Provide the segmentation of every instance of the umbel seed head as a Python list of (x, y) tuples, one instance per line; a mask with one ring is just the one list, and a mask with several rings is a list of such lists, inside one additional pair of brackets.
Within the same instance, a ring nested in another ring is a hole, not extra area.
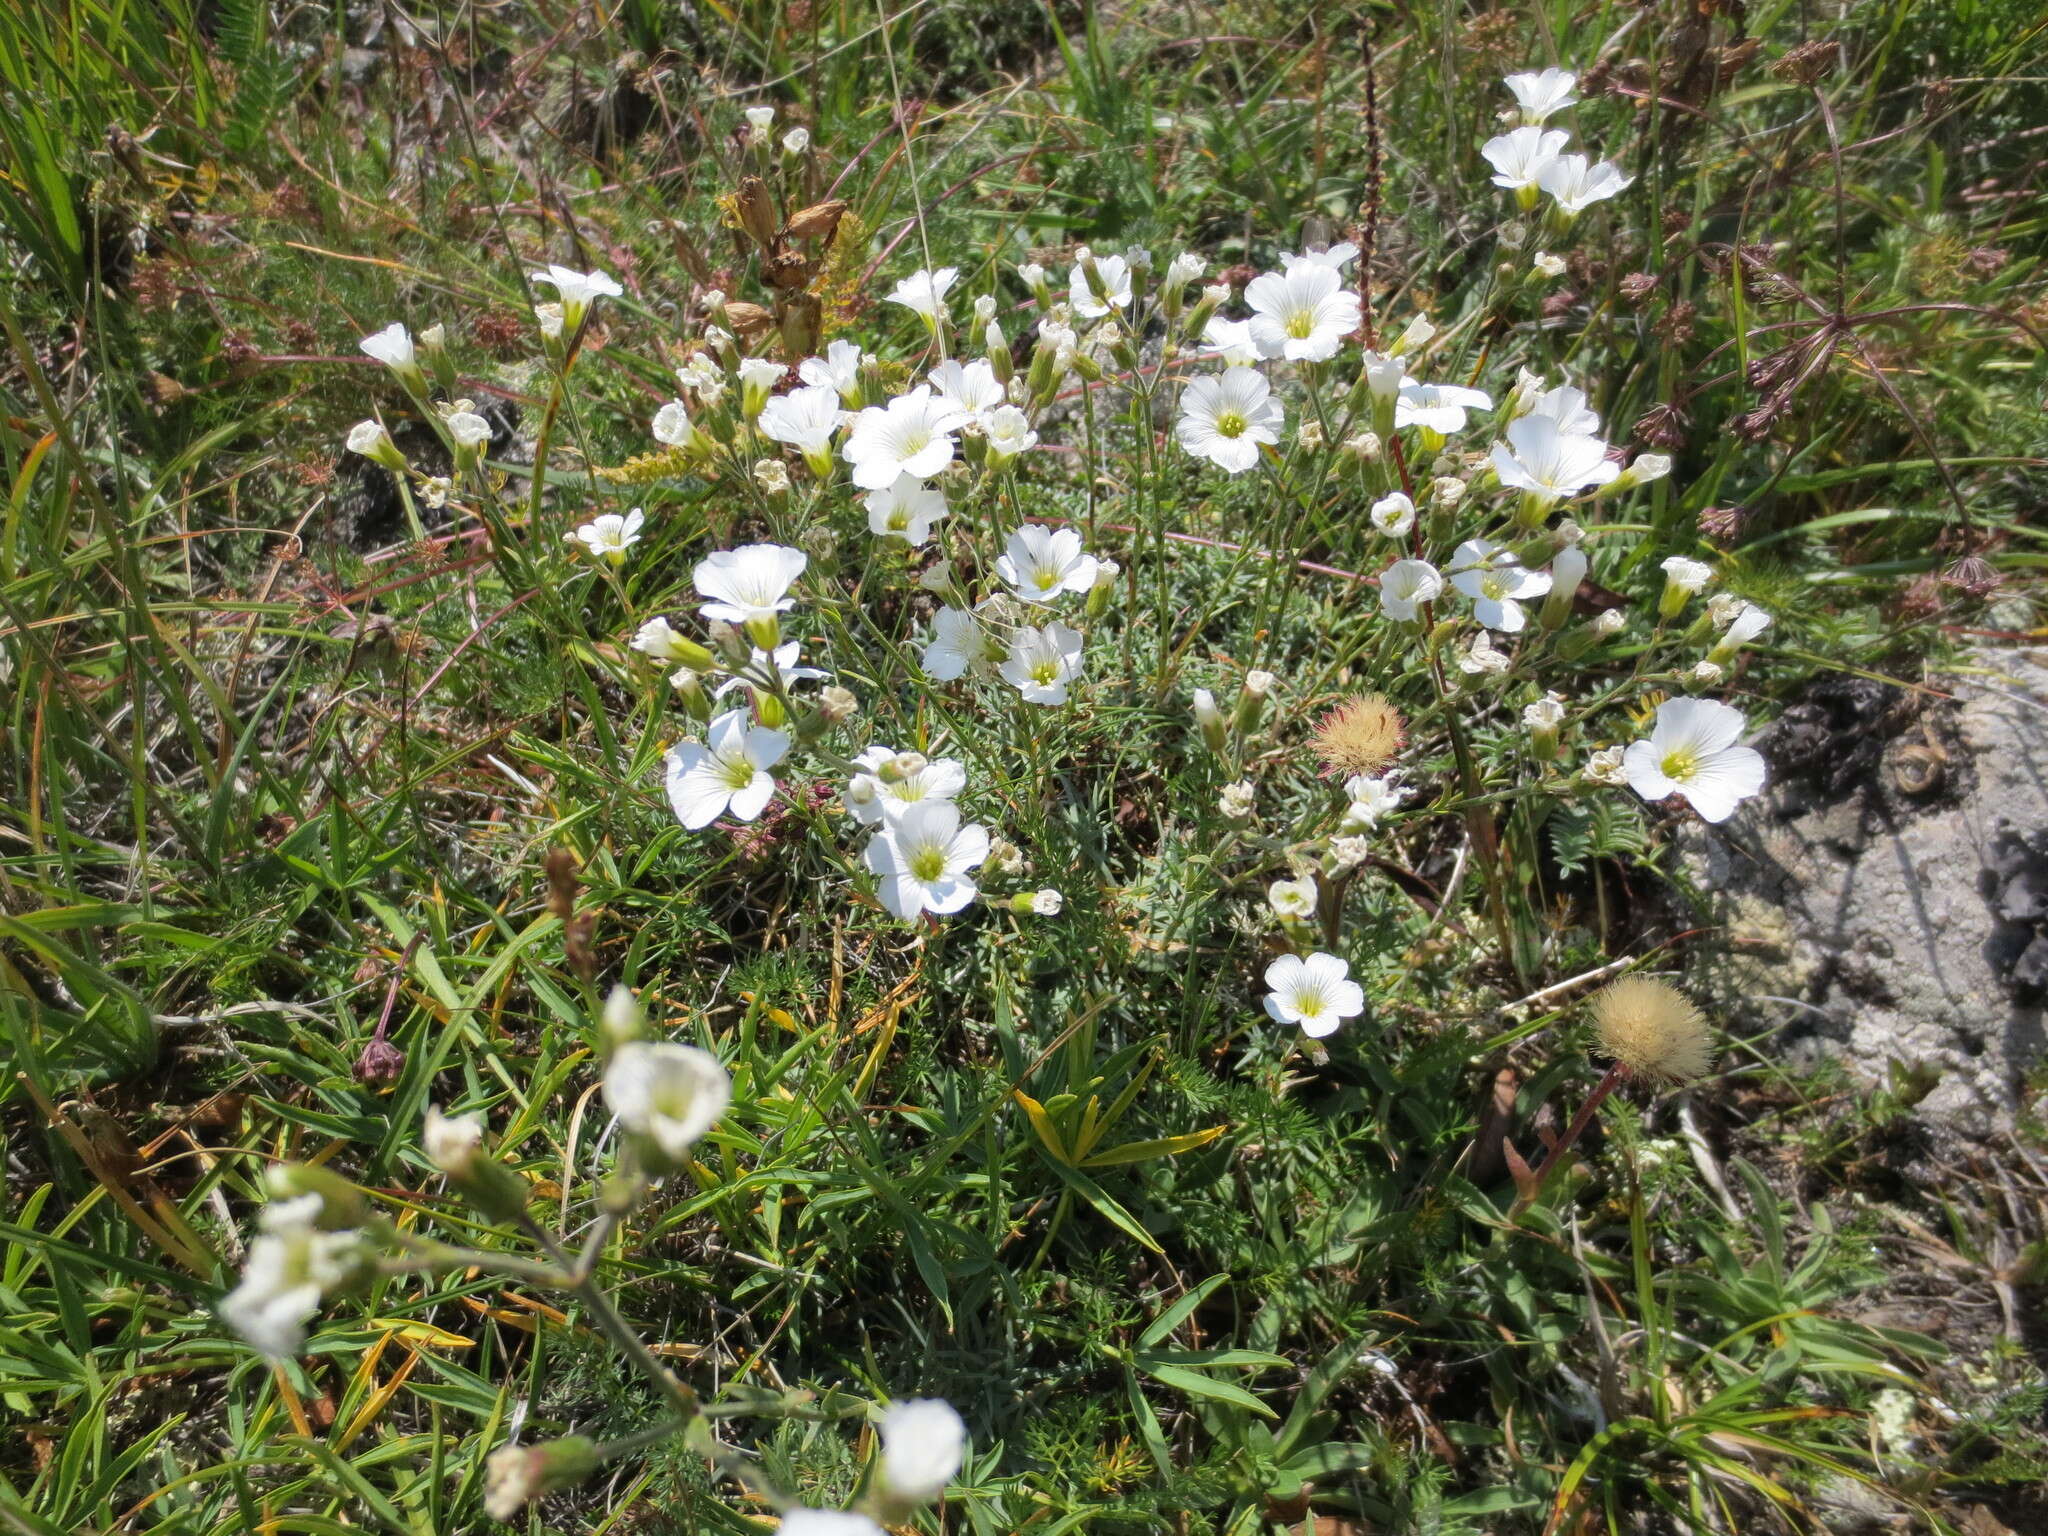
[(1590, 1008), (1600, 1044), (1604, 1051), (1636, 1075), (1684, 1083), (1704, 1076), (1713, 1064), (1712, 1031), (1707, 1019), (1686, 995), (1665, 981), (1645, 975), (1629, 975), (1612, 983), (1593, 998)]
[(1315, 749), (1330, 776), (1371, 775), (1386, 766), (1405, 742), (1405, 723), (1398, 709), (1382, 694), (1367, 692), (1334, 707), (1317, 726), (1314, 736)]

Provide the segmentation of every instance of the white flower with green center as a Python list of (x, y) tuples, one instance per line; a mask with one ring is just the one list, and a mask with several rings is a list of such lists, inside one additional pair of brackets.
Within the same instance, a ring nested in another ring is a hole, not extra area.
[(1489, 140), (1481, 148), (1481, 155), (1494, 167), (1493, 184), (1504, 189), (1530, 192), (1526, 203), (1533, 203), (1540, 172), (1566, 148), (1570, 135), (1564, 130), (1547, 130), (1532, 126), (1523, 126)]
[(1493, 402), (1490, 395), (1481, 390), (1448, 384), (1426, 384), (1405, 378), (1395, 399), (1395, 429), (1419, 428), (1428, 433), (1447, 436), (1463, 431), (1467, 424), (1467, 413), (1471, 410), (1491, 410)]
[(920, 664), (927, 676), (940, 682), (956, 680), (973, 667), (984, 665), (996, 659), (997, 647), (973, 613), (947, 605), (933, 616), (933, 638), (922, 649)]
[(324, 1295), (348, 1282), (363, 1265), (361, 1234), (353, 1231), (322, 1231), (318, 1224), (325, 1203), (317, 1193), (269, 1203), (260, 1216), (261, 1233), (249, 1243), (241, 1282), (221, 1300), (217, 1315), (252, 1345), (271, 1359), (290, 1359), (303, 1348), (306, 1325), (318, 1311)]
[(1394, 492), (1372, 503), (1369, 512), (1369, 519), (1376, 530), (1388, 538), (1401, 538), (1411, 530), (1415, 517), (1415, 507), (1411, 498), (1402, 492)]
[(1540, 124), (1556, 113), (1576, 103), (1574, 92), (1576, 77), (1572, 72), (1553, 67), (1536, 72), (1524, 72), (1506, 76), (1504, 82), (1515, 98), (1524, 124)]
[(1551, 196), (1558, 208), (1568, 217), (1575, 216), (1594, 203), (1614, 197), (1634, 183), (1632, 179), (1611, 162), (1592, 163), (1582, 154), (1564, 154), (1555, 158), (1541, 169), (1538, 178), (1539, 189)]
[(615, 1048), (601, 1080), (604, 1102), (626, 1132), (647, 1142), (660, 1164), (679, 1165), (686, 1161), (690, 1148), (709, 1132), (731, 1101), (731, 1078), (716, 1056), (696, 1046), (672, 1042), (631, 1041)]
[(1706, 821), (1718, 823), (1727, 819), (1742, 800), (1761, 792), (1767, 768), (1759, 752), (1737, 744), (1747, 726), (1741, 711), (1717, 701), (1680, 697), (1660, 704), (1650, 738), (1628, 744), (1623, 760), (1628, 785), (1647, 801), (1657, 801), (1675, 793), (1683, 796)]
[(751, 821), (765, 809), (777, 786), (768, 770), (783, 758), (791, 742), (781, 731), (749, 723), (747, 710), (733, 709), (711, 720), (704, 741), (685, 741), (672, 748), (666, 758), (666, 786), (672, 809), (684, 827), (698, 831), (726, 813), (741, 821)]
[(798, 448), (815, 474), (830, 475), (832, 466), (831, 446), (834, 436), (847, 419), (837, 390), (828, 385), (806, 385), (786, 394), (767, 399), (756, 424), (763, 437)]
[(1086, 593), (1094, 584), (1098, 567), (1097, 559), (1085, 553), (1080, 532), (1070, 528), (1050, 529), (1036, 525), (1027, 525), (1010, 534), (1004, 554), (995, 561), (995, 571), (1021, 601), (1037, 604), (1050, 603), (1063, 593)]
[(704, 617), (737, 625), (757, 627), (773, 623), (778, 615), (795, 605), (788, 589), (806, 568), (808, 557), (800, 550), (773, 544), (754, 544), (711, 554), (694, 567), (693, 584), (704, 601), (699, 610)]
[(1453, 553), (1451, 584), (1473, 601), (1474, 618), (1487, 629), (1513, 634), (1522, 630), (1527, 622), (1520, 600), (1541, 596), (1551, 589), (1551, 576), (1546, 572), (1535, 572), (1518, 565), (1505, 547), (1485, 539), (1472, 539), (1460, 544)]
[(1123, 256), (1108, 255), (1093, 258), (1097, 276), (1104, 290), (1104, 297), (1098, 298), (1088, 280), (1085, 265), (1078, 261), (1070, 273), (1069, 302), (1074, 313), (1083, 318), (1098, 319), (1129, 307), (1133, 298), (1133, 280), (1129, 263)]
[(948, 514), (949, 506), (942, 492), (908, 475), (903, 475), (889, 489), (868, 491), (862, 499), (867, 510), (869, 530), (878, 537), (898, 539), (908, 546), (917, 548), (929, 540), (934, 522)]
[(1318, 903), (1317, 883), (1311, 878), (1276, 880), (1269, 885), (1267, 896), (1269, 905), (1274, 914), (1283, 921), (1307, 922), (1314, 917)]
[(1556, 419), (1546, 414), (1528, 414), (1508, 424), (1505, 443), (1494, 444), (1491, 462), (1502, 485), (1525, 492), (1546, 507), (1589, 488), (1607, 484), (1620, 473), (1620, 466), (1607, 457), (1607, 445), (1599, 438), (1561, 429)]
[(926, 910), (939, 915), (958, 911), (972, 901), (977, 890), (970, 873), (989, 856), (990, 838), (987, 828), (977, 824), (962, 824), (957, 806), (948, 799), (927, 799), (888, 818), (864, 850), (865, 863), (880, 879), (878, 894), (884, 906), (898, 918), (913, 919)]
[(1323, 262), (1297, 261), (1282, 273), (1264, 273), (1246, 286), (1245, 297), (1253, 312), (1249, 324), (1252, 339), (1264, 357), (1294, 361), (1323, 361), (1335, 356), (1344, 338), (1359, 328), (1362, 313), (1359, 298), (1346, 285), (1338, 268)]
[(1277, 445), (1285, 416), (1266, 379), (1248, 366), (1232, 366), (1219, 376), (1201, 377), (1188, 384), (1181, 398), (1181, 413), (1176, 423), (1176, 436), (1185, 450), (1235, 475), (1251, 469), (1258, 464), (1260, 445)]
[(590, 307), (600, 297), (618, 298), (624, 292), (617, 281), (601, 270), (582, 272), (552, 264), (546, 270), (529, 273), (532, 282), (553, 286), (558, 293), (564, 330), (573, 333), (582, 323)]
[(1317, 951), (1307, 956), (1283, 955), (1268, 965), (1264, 978), (1269, 991), (1263, 1002), (1266, 1011), (1276, 1022), (1296, 1024), (1310, 1037), (1321, 1038), (1331, 1034), (1346, 1020), (1363, 1012), (1365, 1004), (1363, 990), (1349, 978), (1348, 964), (1340, 957)]
[(636, 508), (624, 515), (604, 514), (564, 535), (564, 542), (580, 544), (589, 556), (615, 566), (623, 563), (631, 547), (640, 540), (645, 518), (641, 509)]
[(1024, 627), (1015, 632), (1000, 668), (1001, 675), (1015, 687), (1025, 701), (1054, 706), (1066, 703), (1070, 684), (1079, 677), (1082, 664), (1082, 633), (1054, 621), (1041, 628)]
[(807, 358), (799, 364), (799, 378), (803, 384), (811, 386), (827, 386), (836, 390), (843, 404), (850, 406), (858, 402), (861, 393), (860, 370), (865, 355), (855, 343), (841, 339), (829, 343), (823, 356)]
[(1444, 584), (1441, 574), (1429, 562), (1418, 559), (1405, 559), (1394, 562), (1382, 573), (1379, 581), (1378, 598), (1380, 609), (1387, 618), (1401, 622), (1410, 622), (1419, 618), (1422, 604), (1434, 601), (1442, 593)]
[(992, 414), (1009, 403), (1006, 392), (988, 360), (976, 359), (966, 363), (950, 360), (933, 369), (928, 380), (939, 397), (958, 413), (960, 427), (985, 434)]
[(946, 296), (957, 281), (957, 268), (945, 267), (934, 270), (919, 270), (902, 279), (886, 297), (888, 301), (906, 307), (935, 326), (944, 313)]
[(954, 460), (955, 435), (965, 419), (953, 403), (935, 395), (929, 385), (921, 385), (883, 405), (859, 411), (842, 451), (857, 486), (870, 490), (887, 489), (905, 474), (922, 481), (935, 477)]
[(993, 467), (1000, 467), (1036, 446), (1039, 441), (1038, 435), (1031, 427), (1025, 412), (1016, 406), (1005, 404), (991, 412), (985, 424), (989, 461)]
[(862, 825), (876, 825), (914, 805), (933, 800), (953, 800), (966, 788), (965, 765), (953, 758), (904, 760), (910, 756), (885, 746), (870, 746), (854, 760), (866, 770), (853, 776), (842, 799), (849, 813)]

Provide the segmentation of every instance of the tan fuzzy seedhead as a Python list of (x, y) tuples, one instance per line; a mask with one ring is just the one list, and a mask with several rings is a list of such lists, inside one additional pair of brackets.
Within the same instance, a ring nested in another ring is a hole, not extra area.
[(1679, 1082), (1692, 1081), (1705, 1075), (1713, 1063), (1712, 1027), (1692, 1001), (1671, 984), (1649, 976), (1630, 974), (1612, 983), (1593, 998), (1590, 1007), (1601, 1047), (1634, 1074)]
[(1333, 708), (1318, 725), (1314, 734), (1315, 749), (1331, 777), (1375, 773), (1389, 763), (1405, 742), (1405, 723), (1399, 711), (1383, 694), (1369, 693), (1356, 696)]

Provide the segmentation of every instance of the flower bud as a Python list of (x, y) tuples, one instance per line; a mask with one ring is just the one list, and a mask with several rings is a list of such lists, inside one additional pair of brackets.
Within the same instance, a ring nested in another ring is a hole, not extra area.
[(587, 1436), (573, 1435), (531, 1445), (508, 1444), (500, 1447), (487, 1458), (483, 1503), (488, 1516), (501, 1521), (512, 1521), (527, 1504), (544, 1495), (579, 1483), (597, 1470), (602, 1463), (596, 1443)]
[(1192, 696), (1192, 711), (1205, 742), (1211, 751), (1221, 754), (1227, 744), (1229, 728), (1228, 722), (1218, 707), (1211, 691), (1207, 689), (1196, 689)]
[(321, 1165), (298, 1163), (281, 1163), (271, 1165), (265, 1176), (265, 1186), (272, 1200), (281, 1202), (309, 1195), (319, 1196), (320, 1210), (315, 1224), (321, 1231), (346, 1231), (360, 1226), (367, 1218), (367, 1206), (361, 1191), (353, 1184), (334, 1171)]
[(632, 990), (622, 984), (614, 986), (606, 998), (600, 1018), (602, 1047), (605, 1055), (625, 1044), (645, 1037), (647, 1021), (644, 1008)]
[(530, 1191), (527, 1182), (495, 1158), (484, 1146), (484, 1127), (477, 1115), (446, 1116), (435, 1106), (428, 1107), (421, 1139), (429, 1160), (479, 1213), (496, 1222), (508, 1222), (518, 1217), (526, 1207)]
[(360, 422), (350, 431), (347, 441), (348, 449), (394, 472), (403, 473), (409, 468), (408, 461), (398, 448), (381, 422), (371, 419)]
[(1084, 612), (1089, 619), (1098, 619), (1105, 613), (1114, 598), (1121, 567), (1114, 559), (1103, 557), (1098, 559), (1095, 578), (1086, 599)]
[(1551, 569), (1552, 585), (1540, 609), (1539, 623), (1545, 631), (1554, 631), (1562, 627), (1570, 615), (1575, 594), (1585, 575), (1589, 565), (1588, 556), (1576, 545), (1568, 545), (1554, 556)]

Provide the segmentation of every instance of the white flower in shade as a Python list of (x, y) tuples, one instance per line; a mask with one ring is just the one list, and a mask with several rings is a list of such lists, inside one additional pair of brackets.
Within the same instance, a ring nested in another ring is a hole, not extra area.
[(1381, 574), (1378, 590), (1379, 607), (1387, 618), (1405, 623), (1419, 617), (1421, 605), (1435, 600), (1443, 591), (1443, 577), (1430, 562), (1417, 559), (1405, 559), (1394, 562)]
[(1005, 404), (989, 414), (985, 428), (989, 455), (992, 463), (999, 465), (1021, 456), (1039, 443), (1038, 433), (1031, 429), (1027, 415), (1017, 406)]
[(1628, 785), (1647, 801), (1658, 801), (1674, 793), (1682, 795), (1704, 819), (1717, 823), (1728, 819), (1740, 801), (1761, 792), (1767, 772), (1762, 756), (1752, 749), (1737, 744), (1746, 727), (1741, 711), (1717, 701), (1679, 697), (1660, 704), (1650, 738), (1629, 744), (1623, 757)]
[(1671, 586), (1688, 595), (1695, 594), (1704, 588), (1713, 578), (1714, 570), (1710, 564), (1674, 554), (1661, 562), (1660, 567)]
[(912, 805), (929, 800), (954, 800), (966, 786), (965, 768), (958, 760), (947, 758), (928, 760), (918, 754), (900, 753), (886, 746), (874, 746), (864, 750), (855, 760), (865, 770), (852, 776), (842, 802), (860, 824), (874, 825)]
[(829, 469), (831, 440), (845, 419), (838, 391), (829, 385), (807, 385), (766, 401), (756, 426), (765, 438), (797, 448), (815, 468), (820, 461)]
[(1063, 894), (1055, 888), (1045, 887), (1031, 893), (1027, 900), (1031, 913), (1036, 916), (1049, 917), (1058, 916), (1063, 909), (1064, 901)]
[(771, 104), (744, 108), (749, 143), (766, 143), (775, 120), (776, 110)]
[(492, 427), (487, 419), (473, 412), (455, 410), (446, 417), (444, 423), (450, 438), (458, 449), (474, 451), (487, 446), (492, 436)]
[(482, 1148), (484, 1126), (481, 1117), (474, 1113), (451, 1116), (443, 1113), (438, 1106), (430, 1105), (424, 1118), (422, 1134), (422, 1147), (430, 1163), (439, 1171), (452, 1178), (465, 1178)]
[(879, 537), (899, 539), (911, 547), (921, 546), (929, 539), (934, 522), (949, 512), (948, 502), (942, 492), (905, 474), (887, 489), (870, 491), (861, 498), (867, 510), (869, 530)]
[(217, 1315), (253, 1346), (272, 1359), (290, 1359), (303, 1347), (306, 1325), (318, 1312), (324, 1293), (345, 1284), (361, 1265), (360, 1236), (354, 1232), (325, 1232), (317, 1227), (324, 1201), (315, 1193), (269, 1203), (260, 1216), (261, 1233), (249, 1243), (241, 1282), (221, 1300)]
[(1624, 749), (1620, 746), (1609, 746), (1590, 753), (1581, 776), (1590, 782), (1613, 786), (1626, 785), (1628, 781)]
[(1566, 215), (1575, 215), (1596, 202), (1614, 197), (1634, 182), (1610, 161), (1591, 163), (1585, 155), (1564, 153), (1545, 165), (1539, 173), (1538, 185)]
[(842, 451), (857, 486), (872, 490), (886, 489), (906, 474), (922, 480), (933, 478), (952, 462), (956, 446), (954, 434), (965, 420), (958, 408), (923, 384), (880, 407), (870, 407), (859, 412)]
[(827, 679), (831, 674), (823, 669), (799, 665), (800, 641), (789, 641), (769, 651), (758, 647), (752, 648), (749, 661), (714, 691), (714, 697), (721, 697), (736, 687), (745, 686), (758, 691), (772, 692), (778, 688), (787, 694), (797, 682)]
[(1361, 376), (1375, 401), (1397, 400), (1403, 386), (1416, 383), (1406, 373), (1402, 357), (1367, 350), (1361, 356)]
[(782, 151), (793, 157), (800, 156), (807, 152), (811, 143), (811, 136), (808, 128), (800, 125), (789, 129), (781, 141)]
[(681, 1163), (691, 1147), (710, 1131), (731, 1101), (731, 1078), (716, 1056), (696, 1046), (673, 1042), (633, 1041), (617, 1046), (606, 1065), (601, 1090), (607, 1107), (625, 1130), (652, 1143), (665, 1159)]
[(1277, 445), (1285, 416), (1266, 379), (1248, 366), (1232, 366), (1219, 376), (1197, 378), (1184, 389), (1175, 434), (1185, 450), (1233, 474), (1252, 469), (1258, 462), (1260, 445)]
[(837, 391), (843, 403), (849, 403), (860, 398), (860, 369), (865, 356), (857, 345), (844, 339), (831, 341), (822, 357), (807, 358), (798, 365), (799, 378), (803, 384), (813, 386), (828, 386)]
[(976, 359), (964, 364), (951, 360), (942, 363), (930, 372), (929, 381), (939, 397), (957, 410), (961, 425), (985, 431), (992, 413), (1008, 404), (1004, 385), (997, 380), (992, 365), (986, 360)]
[(1566, 704), (1562, 695), (1552, 691), (1523, 708), (1523, 722), (1533, 731), (1556, 731), (1562, 724), (1566, 715)]
[(1252, 339), (1265, 357), (1299, 361), (1322, 361), (1336, 355), (1344, 337), (1357, 329), (1362, 321), (1359, 297), (1347, 287), (1338, 268), (1323, 263), (1303, 261), (1282, 272), (1261, 274), (1246, 287), (1245, 297), (1253, 312), (1249, 322)]
[(1547, 504), (1613, 480), (1621, 468), (1606, 457), (1607, 445), (1598, 438), (1561, 430), (1556, 419), (1547, 414), (1529, 414), (1508, 424), (1505, 443), (1494, 444), (1491, 462), (1502, 485), (1534, 494)]
[(1473, 676), (1497, 675), (1506, 672), (1512, 664), (1512, 657), (1494, 646), (1490, 634), (1483, 629), (1458, 656), (1458, 665), (1461, 672)]
[(751, 821), (765, 809), (777, 786), (769, 770), (785, 756), (791, 740), (783, 732), (750, 723), (746, 709), (733, 709), (711, 720), (704, 741), (687, 740), (672, 747), (666, 758), (666, 786), (672, 809), (683, 826), (697, 831), (727, 813), (741, 821)]
[(624, 292), (617, 281), (601, 270), (582, 272), (552, 264), (543, 272), (537, 271), (529, 274), (531, 281), (554, 286), (559, 297), (565, 330), (572, 331), (579, 325), (591, 305), (600, 297), (618, 298)]
[(752, 468), (753, 477), (762, 491), (772, 497), (788, 495), (792, 483), (786, 465), (778, 458), (763, 458), (755, 462)]
[(795, 605), (788, 589), (806, 568), (808, 557), (800, 550), (772, 544), (754, 544), (711, 554), (697, 564), (692, 574), (696, 592), (705, 599), (699, 610), (704, 617), (739, 625), (769, 621)]
[(686, 645), (698, 650), (663, 617), (656, 617), (641, 624), (630, 643), (631, 648), (659, 662), (672, 663), (680, 661), (686, 653)]
[(1074, 313), (1082, 318), (1097, 319), (1129, 307), (1133, 298), (1133, 284), (1130, 266), (1124, 257), (1111, 255), (1094, 257), (1097, 274), (1105, 291), (1105, 297), (1098, 299), (1088, 281), (1084, 263), (1077, 262), (1070, 275), (1069, 302)]
[(1773, 620), (1770, 613), (1751, 603), (1741, 602), (1739, 610), (1732, 619), (1715, 648), (1717, 652), (1724, 646), (1731, 649), (1755, 639), (1771, 626)]
[(1269, 905), (1275, 915), (1284, 921), (1309, 921), (1316, 913), (1319, 898), (1315, 881), (1311, 878), (1276, 880), (1269, 885), (1267, 895)]
[(1374, 502), (1369, 511), (1370, 521), (1380, 533), (1390, 538), (1399, 538), (1406, 535), (1413, 527), (1415, 516), (1415, 507), (1411, 498), (1400, 492), (1394, 492)]
[(1299, 266), (1322, 266), (1339, 272), (1359, 255), (1359, 246), (1347, 241), (1341, 241), (1320, 250), (1306, 250), (1297, 254), (1285, 254), (1281, 257), (1283, 269), (1290, 272)]
[(1556, 113), (1576, 103), (1574, 92), (1576, 77), (1572, 72), (1553, 67), (1536, 72), (1524, 72), (1507, 76), (1503, 81), (1514, 96), (1524, 123), (1540, 124)]
[(631, 546), (639, 541), (645, 520), (641, 509), (636, 508), (624, 515), (604, 514), (564, 535), (564, 542), (580, 543), (591, 557), (616, 565), (623, 563)]
[(1224, 786), (1219, 796), (1218, 809), (1220, 814), (1230, 820), (1247, 820), (1253, 815), (1256, 787), (1251, 781), (1239, 780)]
[(1570, 136), (1565, 130), (1547, 130), (1532, 126), (1523, 126), (1489, 140), (1481, 147), (1481, 154), (1494, 168), (1493, 184), (1512, 191), (1536, 187), (1542, 168), (1563, 152)]
[(915, 1399), (894, 1403), (883, 1415), (880, 1422), (882, 1483), (891, 1497), (909, 1503), (930, 1502), (943, 1494), (964, 1461), (966, 1428), (958, 1413), (947, 1403), (937, 1399)]
[(1072, 528), (1049, 529), (1038, 525), (1026, 525), (1010, 534), (1004, 554), (995, 561), (996, 572), (1022, 601), (1047, 604), (1064, 592), (1086, 593), (1094, 584), (1099, 562), (1084, 552), (1081, 534)]
[(1524, 395), (1519, 415), (1546, 417), (1553, 421), (1560, 433), (1570, 436), (1598, 437), (1601, 427), (1600, 415), (1589, 407), (1586, 394), (1582, 389), (1565, 383), (1554, 388), (1534, 391)]
[(973, 614), (963, 609), (947, 606), (940, 609), (933, 617), (933, 638), (923, 648), (919, 664), (926, 675), (937, 681), (954, 681), (973, 667), (995, 660), (997, 648)]
[(1345, 833), (1358, 834), (1375, 829), (1382, 817), (1398, 808), (1407, 799), (1410, 790), (1396, 783), (1397, 773), (1390, 772), (1376, 776), (1354, 775), (1346, 780), (1345, 789), (1348, 803), (1339, 828)]
[(1564, 258), (1548, 252), (1537, 252), (1531, 259), (1531, 267), (1534, 272), (1547, 279), (1553, 279), (1565, 273), (1567, 264)]
[(869, 869), (881, 877), (877, 895), (893, 915), (910, 920), (926, 910), (939, 915), (958, 911), (972, 901), (977, 888), (969, 873), (987, 858), (991, 841), (987, 829), (979, 824), (962, 824), (958, 807), (949, 800), (933, 799), (909, 806), (887, 820), (867, 845), (863, 857)]
[(1366, 1003), (1362, 989), (1350, 979), (1348, 963), (1336, 956), (1320, 952), (1304, 957), (1290, 954), (1279, 957), (1268, 966), (1264, 978), (1269, 991), (1263, 1002), (1266, 1011), (1276, 1022), (1297, 1024), (1309, 1037), (1322, 1038), (1334, 1032), (1342, 1022), (1363, 1012)]
[(957, 280), (957, 268), (944, 267), (934, 270), (919, 270), (902, 279), (887, 296), (888, 301), (904, 306), (935, 325), (945, 311), (945, 298)]
[(414, 343), (406, 327), (401, 323), (394, 323), (383, 330), (359, 340), (359, 348), (364, 354), (379, 362), (403, 378), (412, 378), (420, 376)]
[(1548, 572), (1535, 572), (1518, 565), (1505, 547), (1477, 537), (1459, 544), (1451, 561), (1451, 584), (1473, 601), (1474, 617), (1484, 628), (1509, 633), (1520, 632), (1527, 622), (1520, 601), (1547, 594), (1552, 582)]
[(686, 390), (695, 395), (700, 403), (707, 407), (714, 406), (723, 395), (729, 381), (721, 366), (708, 352), (697, 352), (675, 371), (679, 384)]
[(885, 1536), (882, 1528), (871, 1518), (853, 1511), (795, 1508), (783, 1514), (778, 1524), (776, 1536)]
[(1260, 353), (1248, 320), (1231, 320), (1219, 315), (1212, 315), (1205, 324), (1202, 343), (1196, 350), (1196, 356), (1217, 358), (1228, 367), (1247, 367), (1259, 361)]
[(1025, 701), (1048, 705), (1060, 705), (1066, 703), (1070, 684), (1079, 677), (1082, 665), (1082, 633), (1055, 621), (1041, 628), (1022, 627), (1013, 635), (1000, 670), (1002, 677), (1016, 687)]
[(1417, 427), (1446, 436), (1463, 431), (1467, 423), (1467, 410), (1491, 410), (1493, 401), (1485, 391), (1455, 385), (1425, 384), (1410, 380), (1403, 383), (1396, 397), (1395, 428)]
[(351, 429), (347, 439), (347, 446), (350, 451), (368, 458), (386, 467), (403, 471), (408, 465), (383, 423), (374, 419), (367, 419), (358, 423)]

